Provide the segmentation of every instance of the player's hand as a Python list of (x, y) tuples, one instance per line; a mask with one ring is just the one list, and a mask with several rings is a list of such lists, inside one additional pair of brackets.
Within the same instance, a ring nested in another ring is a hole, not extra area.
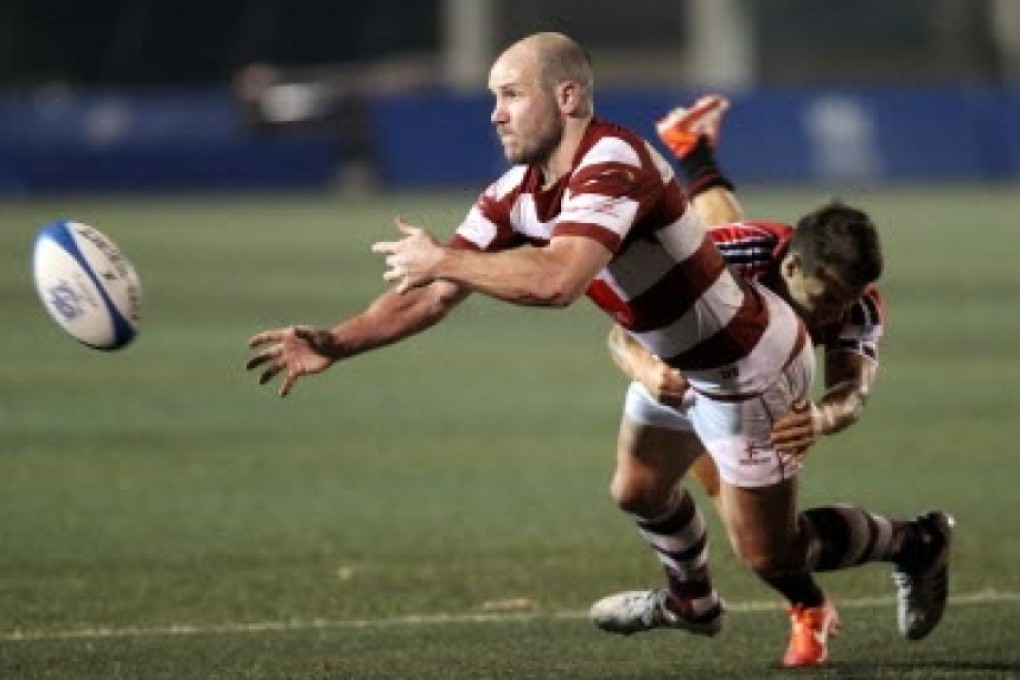
[(434, 273), (443, 255), (443, 250), (434, 237), (423, 229), (406, 222), (402, 217), (396, 217), (395, 222), (398, 229), (404, 234), (404, 238), (398, 241), (382, 242), (375, 243), (372, 247), (373, 252), (385, 254), (386, 269), (383, 278), (389, 282), (396, 282), (398, 293), (403, 293), (413, 288), (427, 285), (436, 279)]
[(646, 364), (637, 376), (639, 380), (652, 396), (661, 403), (672, 406), (680, 406), (689, 390), (689, 384), (679, 371), (670, 367), (657, 357), (651, 357), (651, 361)]
[(816, 426), (815, 405), (809, 402), (802, 402), (794, 405), (793, 410), (775, 421), (771, 435), (771, 441), (774, 447), (783, 452), (796, 457), (804, 456), (820, 435)]
[(285, 328), (263, 331), (251, 337), (248, 342), (250, 348), (266, 347), (246, 362), (246, 370), (252, 370), (261, 366), (265, 367), (259, 378), (259, 384), (265, 384), (279, 374), (284, 372), (284, 377), (278, 391), (279, 396), (284, 397), (289, 393), (297, 380), (303, 376), (321, 372), (329, 367), (336, 360), (332, 355), (333, 343), (329, 331), (305, 326), (293, 326)]

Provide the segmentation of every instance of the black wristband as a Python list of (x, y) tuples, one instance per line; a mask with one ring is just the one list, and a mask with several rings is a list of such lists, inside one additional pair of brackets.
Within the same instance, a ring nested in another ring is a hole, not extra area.
[(726, 177), (718, 166), (713, 150), (706, 136), (702, 135), (689, 153), (678, 160), (685, 176), (689, 192), (692, 197), (714, 187), (723, 187), (731, 191), (735, 190), (735, 185)]

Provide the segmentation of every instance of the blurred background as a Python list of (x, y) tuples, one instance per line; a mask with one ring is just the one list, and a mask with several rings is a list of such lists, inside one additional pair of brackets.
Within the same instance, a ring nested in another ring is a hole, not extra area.
[(722, 159), (733, 175), (746, 183), (1016, 182), (1020, 172), (1020, 4), (1012, 0), (858, 0), (847, 4), (804, 0), (376, 0), (367, 4), (320, 0), (106, 0), (84, 3), (61, 0), (4, 0), (0, 5), (0, 197), (62, 191), (305, 189), (475, 188), (504, 166), (488, 123), (487, 68), (503, 46), (535, 30), (561, 30), (579, 39), (594, 54), (599, 113), (653, 136), (652, 122), (672, 107), (708, 90), (727, 92), (737, 103), (728, 123)]

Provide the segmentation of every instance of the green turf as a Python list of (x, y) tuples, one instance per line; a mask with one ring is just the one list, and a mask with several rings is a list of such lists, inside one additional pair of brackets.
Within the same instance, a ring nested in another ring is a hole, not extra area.
[[(0, 678), (758, 678), (785, 675), (773, 668), (787, 630), (778, 602), (737, 564), (711, 517), (717, 584), (736, 606), (727, 630), (715, 641), (664, 633), (622, 640), (595, 633), (581, 615), (591, 601), (606, 592), (658, 582), (656, 562), (606, 494), (623, 384), (603, 351), (607, 321), (586, 302), (558, 311), (513, 308), (478, 297), (428, 334), (301, 383), (283, 402), (243, 372), (247, 336), (261, 328), (294, 322), (325, 324), (353, 311), (382, 289), (382, 263), (368, 245), (391, 234), (397, 212), (445, 233), (465, 212), (471, 196), (401, 195), (368, 198), (309, 196), (51, 199), (0, 204)], [(832, 645), (832, 665), (812, 678), (1004, 678), (1020, 676), (1020, 572), (1018, 419), (1020, 272), (1015, 265), (1020, 193), (1015, 188), (949, 188), (859, 192), (844, 197), (867, 205), (882, 228), (888, 260), (882, 287), (891, 313), (880, 383), (862, 424), (816, 448), (805, 475), (804, 502), (854, 501), (896, 515), (945, 506), (959, 521), (953, 588), (960, 598), (930, 640), (909, 646), (895, 635), (887, 569), (870, 567), (822, 579), (845, 602), (845, 634)], [(41, 309), (28, 274), (32, 234), (46, 221), (64, 216), (90, 222), (116, 239), (140, 270), (146, 293), (144, 329), (136, 344), (119, 353), (92, 352), (63, 335)], [(745, 205), (760, 216), (787, 220), (828, 196), (823, 192), (787, 190), (745, 193)]]

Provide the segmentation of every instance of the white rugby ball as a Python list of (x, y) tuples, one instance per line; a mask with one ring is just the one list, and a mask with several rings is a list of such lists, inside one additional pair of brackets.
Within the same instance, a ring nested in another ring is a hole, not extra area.
[(85, 345), (102, 350), (118, 350), (131, 342), (138, 335), (142, 302), (141, 284), (134, 267), (111, 239), (90, 225), (72, 221), (57, 221), (44, 226), (36, 235), (33, 251), (33, 274), (38, 293), (47, 311), (66, 332)]

